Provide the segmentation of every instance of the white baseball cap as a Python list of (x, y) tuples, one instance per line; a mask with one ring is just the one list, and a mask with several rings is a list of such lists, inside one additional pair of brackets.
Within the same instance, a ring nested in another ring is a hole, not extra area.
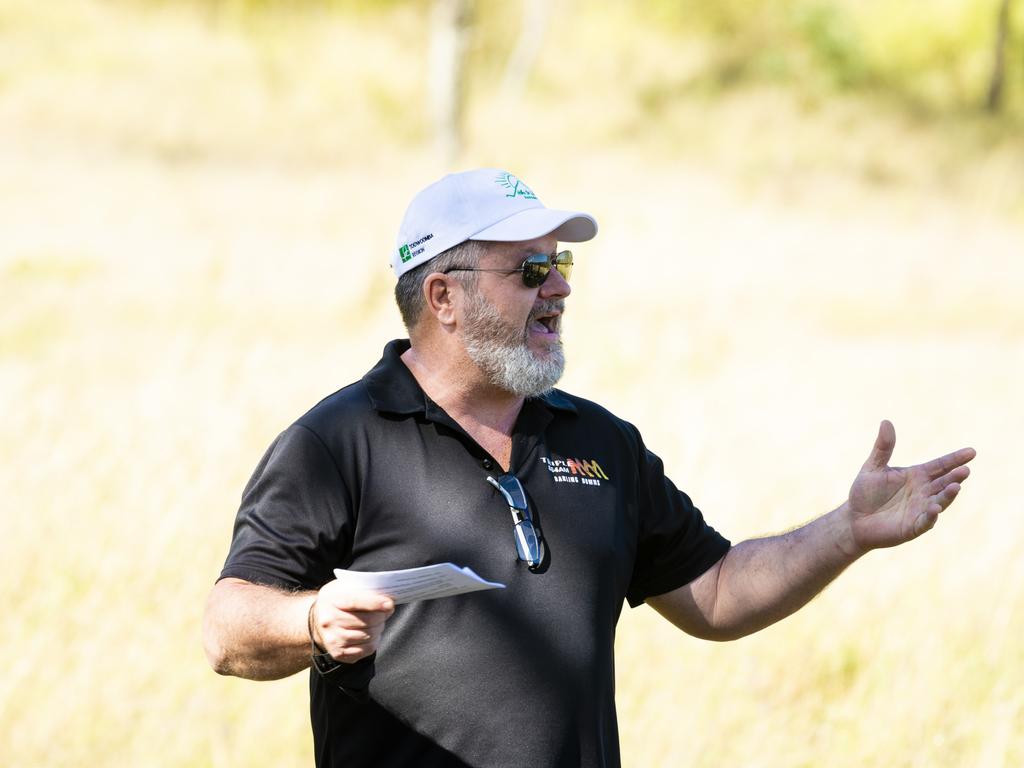
[(540, 201), (532, 190), (515, 175), (498, 169), (485, 168), (447, 175), (419, 192), (410, 203), (399, 229), (396, 247), (392, 256), (392, 265), (397, 277), (452, 247), (468, 240), (514, 242), (530, 240), (552, 234), (563, 242), (582, 242), (592, 239), (597, 234), (597, 223), (593, 217), (585, 213), (548, 209)]

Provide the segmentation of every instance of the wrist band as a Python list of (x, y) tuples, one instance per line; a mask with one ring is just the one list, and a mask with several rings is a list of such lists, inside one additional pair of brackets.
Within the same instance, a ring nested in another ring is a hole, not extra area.
[(316, 643), (315, 638), (313, 622), (314, 622), (313, 616), (316, 605), (316, 599), (315, 597), (310, 606), (307, 617), (307, 627), (311, 645), (311, 655), (314, 656), (325, 654), (327, 653), (326, 649), (322, 648)]

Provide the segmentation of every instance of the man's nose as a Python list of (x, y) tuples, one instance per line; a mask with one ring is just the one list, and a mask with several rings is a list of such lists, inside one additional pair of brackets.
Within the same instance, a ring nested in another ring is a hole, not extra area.
[(540, 285), (539, 297), (547, 299), (560, 298), (566, 298), (571, 292), (571, 287), (567, 281), (556, 268), (552, 267), (549, 271), (544, 282)]

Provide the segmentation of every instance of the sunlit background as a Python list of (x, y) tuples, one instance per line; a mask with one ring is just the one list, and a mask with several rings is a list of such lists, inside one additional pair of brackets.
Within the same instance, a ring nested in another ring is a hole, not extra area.
[(589, 210), (601, 223), (600, 237), (579, 247), (566, 327), (569, 367), (563, 388), (599, 401), (637, 425), (714, 525), (735, 540), (788, 528), (840, 504), (884, 417), (897, 425), (896, 463), (912, 463), (970, 443), (980, 452), (963, 495), (928, 536), (900, 550), (872, 553), (796, 617), (746, 640), (720, 646), (686, 638), (645, 608), (625, 610), (618, 632), (618, 704), (625, 766), (1007, 767), (1024, 765), (1024, 509), (1019, 491), (1024, 398), (1024, 9), (1020, 0), (635, 0), (400, 0), (259, 2), (255, 0), (0, 0), (0, 458), (3, 630), (0, 634), (0, 764), (7, 766), (310, 766), (306, 675), (266, 684), (217, 677), (205, 664), (198, 631), (204, 601), (224, 559), (241, 488), (272, 437), (324, 395), (360, 377), (401, 328), (391, 297), (390, 248), (408, 197), (445, 171), (492, 164), (520, 174), (548, 205)]

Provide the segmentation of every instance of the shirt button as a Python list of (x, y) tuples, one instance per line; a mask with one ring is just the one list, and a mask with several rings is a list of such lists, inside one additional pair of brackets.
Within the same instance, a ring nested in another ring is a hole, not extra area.
[(493, 467), (493, 462), (489, 459), (483, 459), (482, 465), (485, 470), (491, 470)]

